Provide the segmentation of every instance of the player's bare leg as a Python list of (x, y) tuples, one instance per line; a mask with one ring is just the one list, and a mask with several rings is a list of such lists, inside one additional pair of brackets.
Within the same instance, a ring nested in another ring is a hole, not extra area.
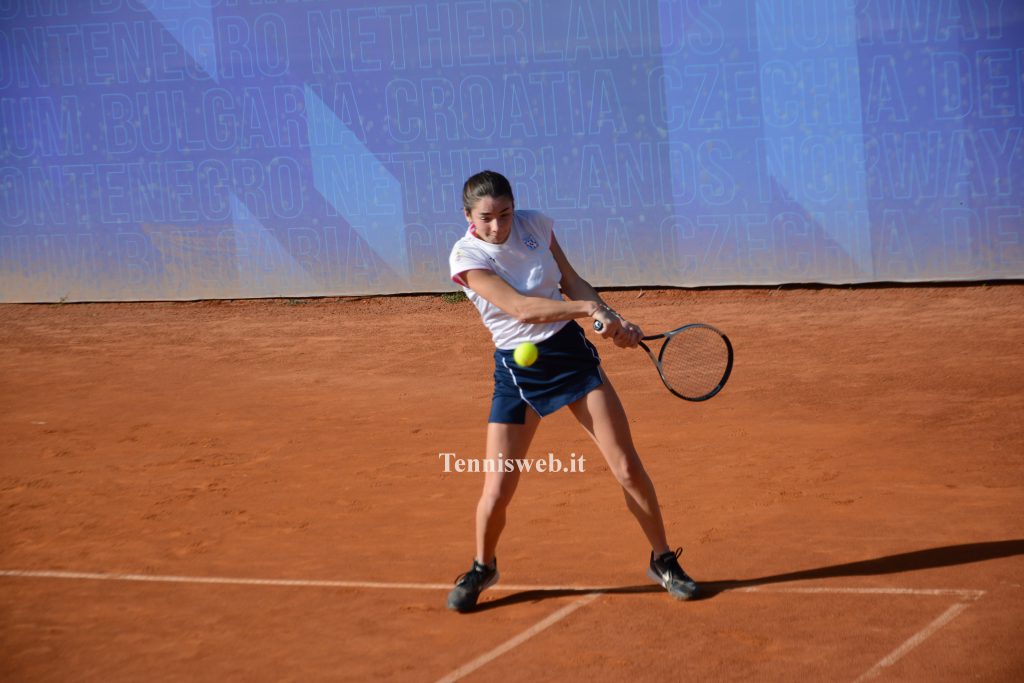
[(488, 423), (485, 458), (496, 463), (494, 472), (486, 471), (483, 491), (478, 503), (476, 514), (476, 559), (483, 564), (489, 564), (493, 562), (498, 541), (506, 522), (506, 511), (519, 482), (520, 473), (516, 467), (507, 473), (501, 465), (503, 461), (525, 458), (541, 418), (532, 410), (527, 408), (525, 421), (523, 425)]
[(484, 487), (477, 506), (476, 517), (476, 556), (471, 570), (460, 576), (448, 597), (447, 608), (461, 612), (470, 611), (475, 608), (480, 593), (499, 579), (495, 555), (497, 544), (506, 522), (506, 513), (519, 481), (520, 473), (516, 466), (507, 471), (502, 463), (525, 457), (540, 419), (534, 411), (527, 409), (525, 421), (523, 425), (488, 423), (485, 462), (495, 463), (485, 469)]
[(626, 414), (616, 393), (608, 378), (604, 375), (604, 383), (570, 406), (575, 417), (594, 440), (623, 490), (628, 508), (642, 528), (656, 554), (660, 554), (669, 550), (662, 517), (654, 486), (647, 473), (634, 446)]
[(666, 539), (663, 520), (654, 487), (642, 464), (633, 444), (627, 417), (615, 390), (603, 372), (604, 383), (585, 397), (569, 406), (579, 422), (595, 441), (624, 492), (628, 507), (642, 528), (651, 545), (652, 549), (647, 575), (666, 589), (673, 598), (687, 600), (697, 595), (698, 586), (679, 565), (678, 556), (681, 550), (670, 551)]

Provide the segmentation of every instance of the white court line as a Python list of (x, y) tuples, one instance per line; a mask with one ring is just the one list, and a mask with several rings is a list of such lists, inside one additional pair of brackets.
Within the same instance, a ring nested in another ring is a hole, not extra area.
[(884, 669), (894, 664), (905, 655), (951, 621), (969, 606), (964, 603), (957, 603), (952, 606), (941, 615), (906, 641), (895, 650), (880, 661), (853, 682), (858, 683), (875, 678), (881, 674)]
[(46, 578), (121, 581), (243, 585), (306, 587), (398, 589), (425, 590), (442, 590), (451, 588), (451, 584), (394, 583), (322, 580), (237, 578), (134, 574), (78, 572), (54, 570), (0, 570), (0, 576), (35, 578)]
[(919, 589), (884, 587), (819, 587), (775, 586), (755, 586), (735, 589), (739, 592), (792, 593), (816, 594), (821, 593), (831, 594), (898, 595), (929, 596), (953, 596), (969, 600), (976, 600), (985, 595), (985, 591), (981, 590), (957, 589)]
[[(404, 590), (448, 590), (452, 584), (414, 583), (395, 583), (354, 581), (217, 577), (81, 572), (58, 570), (0, 570), (0, 577), (45, 578), (91, 580), (236, 585)], [(515, 647), (595, 599), (602, 593), (616, 591), (617, 587), (607, 586), (602, 587), (504, 584), (491, 587), (489, 591), (573, 591), (587, 594), (514, 638), (449, 674), (443, 681), (454, 681)], [(976, 600), (986, 593), (982, 590), (958, 589), (924, 589), (881, 587), (853, 587), (749, 586), (724, 591), (731, 592), (879, 595), (942, 596), (954, 596), (964, 600)], [(957, 603), (858, 678), (856, 683), (874, 678), (961, 613), (969, 604)]]
[[(453, 584), (421, 583), (395, 583), (358, 581), (248, 578), (82, 572), (58, 570), (0, 570), (0, 577), (46, 578), (92, 580), (205, 584), (301, 587), (348, 588), (399, 590), (449, 590)], [(788, 586), (751, 586), (742, 588), (728, 589), (722, 592), (806, 593), (813, 594), (876, 594), (930, 596), (953, 596), (969, 600), (976, 600), (986, 593), (981, 590), (955, 589), (925, 589), (878, 587), (810, 587)], [(492, 591), (570, 591), (582, 593), (596, 593), (615, 592), (623, 588), (614, 586), (547, 585), (498, 584), (487, 590)]]
[[(330, 580), (272, 579), (229, 577), (218, 577), (82, 572), (59, 570), (0, 570), (0, 577), (45, 578), (91, 580), (236, 585), (248, 585), (298, 587), (356, 588), (399, 590), (450, 590), (454, 584), (414, 583), (398, 583)], [(569, 591), (588, 593), (616, 590), (615, 586), (569, 586), (501, 584), (490, 587), (488, 591)]]
[(544, 619), (514, 637), (439, 679), (436, 683), (451, 683), (460, 679), (521, 644), (599, 597), (602, 593), (591, 593), (558, 610)]

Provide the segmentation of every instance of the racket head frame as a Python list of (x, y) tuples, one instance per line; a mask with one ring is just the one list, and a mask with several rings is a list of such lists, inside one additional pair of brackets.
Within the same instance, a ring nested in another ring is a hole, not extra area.
[[(693, 402), (700, 402), (708, 400), (718, 394), (726, 384), (731, 374), (734, 360), (734, 351), (729, 337), (713, 326), (703, 323), (691, 323), (661, 334), (642, 337), (638, 344), (648, 355), (655, 366), (664, 385), (672, 394), (682, 399)], [(662, 362), (663, 355), (672, 337), (686, 330), (699, 327), (708, 329), (716, 333), (724, 342), (727, 352), (727, 360), (725, 369), (721, 378), (713, 390), (699, 397), (694, 397), (683, 395), (673, 388), (663, 371)], [(665, 339), (656, 357), (649, 346), (643, 342), (659, 340), (657, 339)], [(599, 321), (595, 321), (592, 327), (599, 333), (603, 328), (603, 324)]]
[[(691, 323), (661, 334), (642, 337), (638, 343), (646, 352), (654, 364), (665, 387), (674, 395), (682, 399), (693, 402), (700, 402), (708, 400), (718, 394), (724, 387), (730, 377), (734, 361), (734, 351), (729, 337), (713, 326), (703, 323)], [(719, 335), (725, 345), (727, 353), (726, 365), (721, 378), (715, 387), (709, 392), (699, 397), (687, 396), (680, 393), (673, 387), (664, 373), (662, 365), (663, 355), (672, 338), (685, 330), (694, 328), (705, 328)], [(648, 345), (643, 342), (659, 340), (657, 339), (665, 339), (656, 357)]]

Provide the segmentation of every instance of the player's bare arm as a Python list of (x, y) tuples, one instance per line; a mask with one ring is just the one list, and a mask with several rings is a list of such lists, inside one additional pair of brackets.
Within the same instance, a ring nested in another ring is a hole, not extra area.
[(600, 303), (590, 300), (558, 301), (546, 298), (526, 296), (520, 293), (494, 272), (482, 269), (475, 269), (464, 272), (463, 277), (470, 288), (506, 313), (525, 323), (535, 324), (589, 317), (594, 317), (599, 311)]
[(563, 294), (573, 301), (588, 301), (597, 304), (599, 310), (592, 317), (602, 323), (602, 329), (599, 333), (602, 337), (611, 339), (618, 347), (636, 347), (643, 334), (640, 328), (624, 319), (602, 300), (599, 294), (590, 283), (579, 275), (574, 269), (553, 235), (551, 246), (551, 252), (562, 274), (560, 284)]

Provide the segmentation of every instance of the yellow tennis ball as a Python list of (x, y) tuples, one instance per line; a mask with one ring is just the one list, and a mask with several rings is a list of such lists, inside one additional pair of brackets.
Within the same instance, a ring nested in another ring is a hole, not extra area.
[(516, 347), (513, 354), (514, 359), (517, 364), (524, 367), (532, 366), (538, 357), (538, 349), (535, 344), (528, 342), (524, 342)]

